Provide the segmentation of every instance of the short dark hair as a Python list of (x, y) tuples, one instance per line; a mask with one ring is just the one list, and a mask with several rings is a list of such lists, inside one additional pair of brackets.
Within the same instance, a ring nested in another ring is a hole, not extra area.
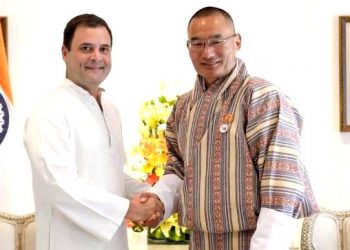
[(233, 29), (235, 32), (235, 28), (233, 20), (230, 14), (226, 11), (222, 9), (215, 7), (210, 6), (199, 9), (192, 17), (191, 17), (188, 23), (188, 29), (193, 19), (197, 18), (210, 16), (214, 14), (220, 14), (231, 23), (232, 23)]
[(71, 45), (74, 34), (77, 28), (77, 27), (81, 26), (88, 27), (97, 27), (102, 26), (106, 28), (110, 36), (111, 40), (111, 46), (112, 44), (113, 39), (112, 37), (112, 33), (108, 25), (105, 20), (93, 14), (82, 14), (77, 16), (76, 16), (69, 21), (66, 26), (64, 30), (63, 45), (69, 50), (71, 49)]

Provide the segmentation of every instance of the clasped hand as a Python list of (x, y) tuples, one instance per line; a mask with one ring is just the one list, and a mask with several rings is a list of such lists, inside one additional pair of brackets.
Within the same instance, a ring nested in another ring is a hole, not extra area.
[(142, 194), (131, 199), (130, 202), (128, 211), (126, 215), (126, 218), (140, 225), (154, 227), (158, 225), (162, 219), (164, 215), (164, 205), (159, 199), (157, 195), (152, 193), (142, 193)]

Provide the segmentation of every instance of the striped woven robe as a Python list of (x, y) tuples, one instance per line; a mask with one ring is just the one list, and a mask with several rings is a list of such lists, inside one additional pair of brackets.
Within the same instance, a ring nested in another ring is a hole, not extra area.
[(291, 105), (290, 100), (273, 85), (262, 79), (249, 77), (243, 62), (238, 58), (236, 66), (226, 78), (214, 83), (207, 90), (202, 78), (198, 77), (193, 90), (181, 96), (175, 105), (167, 124), (166, 137), (169, 155), (165, 174), (174, 173), (183, 179), (178, 210), (181, 224), (192, 229), (190, 249), (248, 249), (251, 237), (255, 230), (260, 209), (264, 207), (285, 213), (295, 218), (306, 216), (316, 211), (317, 207), (307, 174), (300, 160), (300, 136), (302, 125), (302, 119), (296, 109)]

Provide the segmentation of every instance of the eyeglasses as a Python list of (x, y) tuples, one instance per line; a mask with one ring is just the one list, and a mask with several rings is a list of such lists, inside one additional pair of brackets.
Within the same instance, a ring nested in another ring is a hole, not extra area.
[(227, 40), (236, 36), (238, 34), (234, 34), (224, 38), (213, 38), (205, 40), (197, 39), (191, 41), (187, 41), (187, 46), (190, 50), (194, 51), (198, 51), (202, 50), (205, 47), (206, 43), (208, 47), (217, 48), (221, 47)]

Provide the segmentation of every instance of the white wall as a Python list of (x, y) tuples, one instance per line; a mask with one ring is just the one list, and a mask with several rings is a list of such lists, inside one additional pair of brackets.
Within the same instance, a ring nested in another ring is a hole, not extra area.
[[(336, 209), (350, 209), (350, 197), (347, 193), (347, 178), (350, 173), (350, 133), (339, 133), (338, 15), (350, 15), (350, 6), (347, 1), (337, 0), (301, 0), (289, 1), (267, 0), (248, 0), (242, 1), (226, 0), (206, 1), (202, 0), (152, 1), (133, 0), (123, 1), (114, 1), (100, 0), (51, 1), (41, 0), (0, 0), (0, 15), (7, 15), (9, 24), (9, 57), (10, 71), (15, 101), (15, 125), (11, 132), (19, 143), (24, 121), (36, 101), (59, 83), (64, 78), (64, 65), (60, 53), (63, 29), (67, 21), (76, 14), (91, 12), (101, 16), (109, 23), (114, 34), (113, 63), (112, 72), (103, 85), (121, 110), (125, 135), (125, 144), (129, 148), (137, 142), (138, 109), (142, 102), (159, 95), (161, 81), (166, 83), (165, 93), (178, 94), (192, 87), (195, 74), (187, 54), (185, 45), (187, 20), (198, 8), (210, 4), (225, 8), (231, 13), (236, 23), (236, 28), (243, 38), (243, 46), (239, 55), (246, 63), (251, 74), (265, 78), (278, 85), (294, 100), (305, 118), (303, 141), (304, 162), (309, 172), (320, 205)], [(7, 151), (13, 151), (14, 156), (7, 155), (6, 161), (0, 159), (0, 191), (8, 191), (6, 195), (0, 194), (0, 208), (19, 213), (33, 210), (30, 182), (30, 167), (24, 151), (8, 147)]]

